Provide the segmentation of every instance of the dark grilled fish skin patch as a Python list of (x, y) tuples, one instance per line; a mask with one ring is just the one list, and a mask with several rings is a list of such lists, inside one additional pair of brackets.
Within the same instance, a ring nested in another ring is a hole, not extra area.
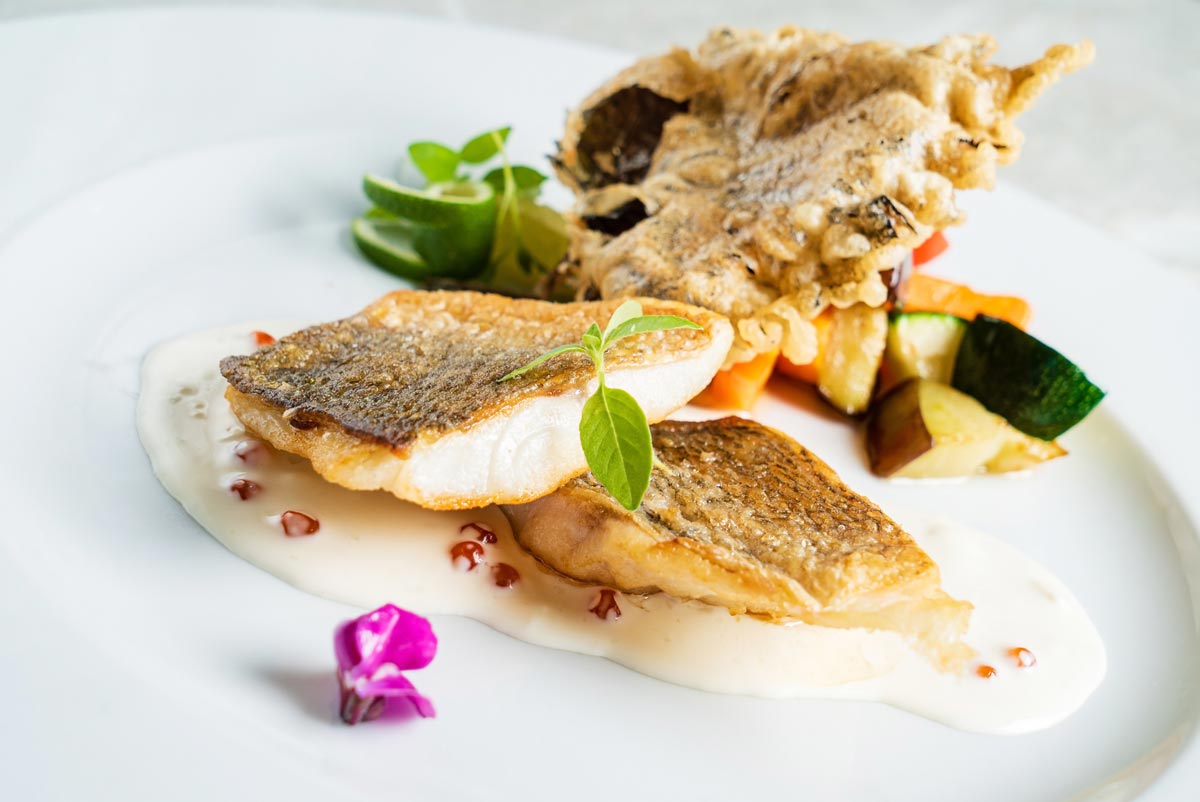
[[(528, 373), (521, 380), (499, 383), (497, 379), (555, 346), (577, 340), (593, 320), (603, 325), (622, 300), (561, 304), (471, 292), (399, 291), (386, 296), (353, 317), (304, 329), (248, 355), (226, 357), (220, 371), (237, 391), (256, 397), (309, 424), (335, 426), (355, 436), (404, 452), (421, 436), (468, 427), (525, 400), (583, 389), (595, 374), (589, 362), (581, 355), (566, 355)], [(654, 364), (706, 347), (712, 341), (708, 331), (678, 330), (625, 339), (608, 357), (609, 369)], [(647, 300), (646, 313), (680, 313), (680, 306)]]

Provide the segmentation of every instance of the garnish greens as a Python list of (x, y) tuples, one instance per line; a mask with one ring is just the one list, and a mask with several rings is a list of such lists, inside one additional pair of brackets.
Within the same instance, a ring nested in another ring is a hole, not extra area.
[(597, 390), (585, 403), (580, 424), (580, 440), (589, 467), (595, 477), (623, 507), (632, 511), (638, 508), (647, 489), (654, 461), (651, 433), (643, 410), (629, 392), (606, 386), (604, 356), (606, 351), (623, 338), (642, 333), (682, 328), (700, 329), (697, 324), (684, 318), (670, 315), (644, 315), (639, 301), (626, 301), (614, 312), (603, 333), (595, 322), (583, 334), (581, 341), (556, 347), (500, 379), (507, 382), (552, 359), (565, 353), (581, 353), (587, 355), (595, 365), (598, 382)]
[[(511, 128), (503, 127), (476, 135), (458, 149), (431, 140), (409, 144), (408, 156), (427, 182), (423, 189), (405, 188), (388, 179), (368, 175), (363, 185), (376, 207), (355, 221), (351, 230), (360, 249), (376, 265), (414, 280), (442, 277), (475, 280), (510, 292), (527, 292), (564, 257), (569, 239), (563, 218), (556, 211), (536, 202), (547, 176), (532, 167), (511, 163), (505, 147)], [(483, 215), (487, 225), (478, 225)]]

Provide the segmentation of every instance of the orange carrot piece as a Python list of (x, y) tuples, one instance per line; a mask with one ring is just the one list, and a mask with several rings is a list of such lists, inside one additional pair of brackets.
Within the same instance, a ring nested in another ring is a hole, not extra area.
[(914, 274), (908, 277), (901, 289), (900, 294), (905, 312), (929, 311), (951, 314), (970, 320), (980, 314), (984, 314), (1005, 320), (1022, 329), (1026, 329), (1032, 316), (1032, 310), (1025, 300), (1017, 297), (988, 295), (976, 292), (967, 286), (921, 274)]
[(703, 406), (744, 410), (749, 409), (761, 393), (774, 368), (779, 352), (775, 350), (760, 354), (749, 361), (735, 364), (731, 368), (718, 372), (708, 387), (692, 401)]
[(832, 318), (832, 307), (828, 307), (812, 321), (817, 331), (818, 352), (812, 363), (797, 365), (781, 355), (776, 365), (776, 370), (783, 375), (814, 385), (819, 384), (819, 372), (822, 352), (825, 347)]
[(775, 368), (779, 373), (790, 378), (814, 385), (818, 384), (819, 380), (818, 363), (816, 359), (812, 363), (797, 365), (781, 355)]
[(932, 236), (919, 246), (913, 250), (912, 256), (913, 266), (919, 266), (932, 260), (945, 251), (950, 246), (942, 231), (937, 231)]

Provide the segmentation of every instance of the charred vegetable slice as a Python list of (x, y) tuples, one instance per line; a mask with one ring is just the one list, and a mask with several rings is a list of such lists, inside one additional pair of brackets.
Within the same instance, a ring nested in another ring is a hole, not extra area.
[(884, 386), (889, 387), (911, 378), (925, 378), (948, 384), (951, 380), (957, 351), (967, 328), (967, 321), (953, 315), (929, 312), (893, 314), (890, 318), (884, 361)]
[(935, 478), (965, 476), (983, 471), (1002, 472), (1023, 469), (1067, 453), (1056, 444), (1039, 441), (1013, 429), (1002, 418), (987, 411), (978, 401), (943, 384), (923, 379), (911, 379), (897, 387), (878, 402), (868, 423), (867, 449), (872, 471), (881, 476), (917, 478)]
[(1090, 381), (1081, 369), (1059, 352), (1004, 320), (981, 315), (971, 322), (961, 344), (955, 366), (952, 383), (954, 387), (972, 396), (1021, 431), (1043, 440), (1052, 440), (1071, 428), (1088, 415), (1105, 396), (1105, 392)]
[(887, 313), (881, 309), (858, 304), (845, 309), (834, 309), (829, 319), (829, 325), (822, 342), (817, 371), (817, 385), (820, 392), (833, 406), (848, 414), (858, 414), (866, 411), (870, 403), (878, 372), (882, 363), (887, 334)]

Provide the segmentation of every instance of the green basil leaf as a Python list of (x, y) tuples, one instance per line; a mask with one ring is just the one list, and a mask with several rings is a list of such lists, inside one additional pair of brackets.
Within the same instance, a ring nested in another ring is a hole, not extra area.
[(597, 355), (602, 353), (603, 334), (596, 323), (592, 323), (582, 338), (583, 345)]
[(503, 194), (505, 189), (505, 178), (503, 168), (495, 168), (487, 173), (483, 178), (483, 182), (491, 185), (498, 196)]
[(595, 477), (624, 508), (635, 511), (641, 503), (649, 483), (653, 459), (653, 449), (650, 431), (645, 415), (635, 399), (627, 392), (601, 385), (585, 404), (580, 425), (580, 438), (588, 465)]
[(510, 209), (502, 209), (497, 216), (493, 239), (493, 246), (490, 261), (498, 265), (515, 254), (519, 244), (518, 232), (516, 228), (514, 219)]
[(537, 204), (525, 198), (520, 198), (517, 202), (520, 224), (520, 239), (523, 246), (530, 254), (541, 272), (547, 272), (556, 267), (566, 255), (570, 240), (565, 221), (561, 214), (551, 208)]
[[(521, 196), (531, 198), (536, 197), (541, 186), (549, 178), (535, 169), (524, 165), (512, 165), (510, 169), (512, 174), (515, 192)], [(497, 193), (503, 193), (505, 188), (505, 177), (504, 168), (499, 167), (491, 170), (484, 176), (483, 181), (490, 184)]]
[(469, 140), (460, 150), (459, 155), (463, 161), (474, 164), (483, 163), (497, 155), (511, 131), (510, 126), (483, 133)]
[(408, 148), (409, 156), (416, 167), (425, 177), (428, 183), (434, 183), (454, 180), (461, 160), (459, 154), (447, 146), (431, 141), (423, 141), (410, 144)]
[(587, 353), (586, 349), (582, 346), (578, 344), (566, 344), (552, 349), (543, 354), (524, 366), (510, 372), (497, 381), (502, 382), (507, 381), (520, 376), (532, 369), (555, 357), (565, 353), (574, 352)]
[(610, 338), (612, 333), (616, 328), (630, 320), (643, 316), (643, 309), (641, 303), (635, 300), (628, 300), (621, 304), (613, 313), (608, 322), (604, 331), (604, 338), (606, 342)]
[(532, 269), (527, 265), (531, 260), (528, 253), (518, 238), (518, 232), (511, 214), (506, 213), (503, 217), (498, 217), (488, 269), (482, 277), (490, 286), (498, 290), (521, 294), (536, 292), (538, 284), (544, 272)]
[(703, 327), (685, 318), (671, 315), (650, 315), (630, 319), (620, 324), (605, 336), (604, 345), (607, 348), (622, 338), (636, 334), (682, 328), (699, 329)]

